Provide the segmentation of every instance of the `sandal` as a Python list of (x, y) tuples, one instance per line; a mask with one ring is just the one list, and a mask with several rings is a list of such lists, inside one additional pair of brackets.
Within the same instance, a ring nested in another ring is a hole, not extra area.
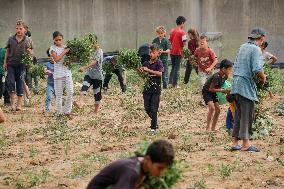
[(254, 152), (260, 152), (260, 150), (253, 146), (251, 146), (245, 150), (241, 150), (243, 151)]
[(231, 146), (230, 151), (236, 151), (241, 150), (242, 146), (241, 145), (237, 145), (232, 147)]

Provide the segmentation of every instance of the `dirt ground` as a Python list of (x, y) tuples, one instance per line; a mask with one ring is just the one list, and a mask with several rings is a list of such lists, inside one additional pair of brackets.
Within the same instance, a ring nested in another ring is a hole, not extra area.
[(130, 156), (135, 150), (141, 141), (162, 138), (170, 140), (175, 146), (177, 160), (184, 160), (183, 177), (174, 189), (207, 188), (217, 189), (224, 188), (232, 189), (243, 188), (284, 188), (284, 119), (275, 113), (275, 104), (284, 98), (278, 94), (274, 100), (267, 101), (265, 106), (269, 108), (270, 115), (273, 117), (275, 125), (272, 135), (262, 140), (253, 140), (253, 144), (261, 149), (260, 153), (237, 152), (231, 152), (227, 150), (231, 143), (231, 138), (225, 129), (225, 115), (227, 106), (223, 104), (217, 133), (205, 132), (205, 123), (207, 108), (199, 105), (201, 98), (198, 93), (197, 82), (193, 78), (192, 85), (188, 86), (181, 84), (181, 88), (163, 90), (159, 114), (159, 133), (155, 136), (148, 136), (149, 120), (143, 110), (143, 101), (141, 91), (141, 87), (130, 85), (126, 94), (121, 94), (116, 82), (111, 84), (111, 89), (104, 95), (102, 111), (96, 115), (92, 111), (93, 100), (90, 92), (86, 102), (86, 106), (81, 110), (75, 110), (76, 116), (74, 120), (68, 121), (66, 126), (64, 120), (57, 122), (53, 116), (44, 114), (44, 82), (41, 83), (42, 87), (39, 95), (33, 97), (31, 107), (27, 107), (22, 113), (11, 112), (8, 107), (3, 107), (8, 120), (0, 126), (0, 189), (17, 188), (43, 188), (58, 189), (69, 188), (83, 189), (97, 172), (108, 163), (116, 159)]

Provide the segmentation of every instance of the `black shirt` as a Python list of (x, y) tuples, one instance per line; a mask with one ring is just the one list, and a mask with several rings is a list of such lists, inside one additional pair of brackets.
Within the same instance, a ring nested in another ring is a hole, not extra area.
[(227, 79), (228, 77), (226, 76), (222, 77), (219, 72), (218, 72), (214, 74), (209, 78), (208, 79), (204, 85), (203, 88), (204, 91), (209, 92), (210, 86), (212, 85), (214, 89), (220, 89), (224, 83)]
[[(150, 75), (149, 73), (149, 78), (147, 82), (145, 84), (144, 89), (144, 93), (161, 93), (161, 77), (154, 75)], [(143, 66), (146, 67), (151, 70), (155, 71), (164, 72), (164, 68), (163, 64), (161, 60), (157, 59), (154, 63), (152, 63), (149, 61), (144, 62)]]
[(135, 189), (139, 183), (140, 182), (141, 170), (141, 163), (138, 158), (139, 157), (131, 157), (133, 158), (124, 159), (116, 161), (112, 163), (103, 169), (92, 179), (87, 188), (88, 189), (106, 189), (106, 188), (111, 186), (111, 189)]

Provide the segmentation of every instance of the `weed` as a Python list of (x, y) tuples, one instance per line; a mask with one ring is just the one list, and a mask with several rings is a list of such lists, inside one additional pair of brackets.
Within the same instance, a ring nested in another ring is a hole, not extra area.
[(201, 180), (194, 183), (194, 187), (197, 189), (205, 189), (206, 188), (205, 181), (206, 180), (202, 179)]
[(39, 152), (40, 151), (36, 148), (32, 146), (32, 147), (29, 148), (29, 157), (32, 158), (36, 156)]
[(214, 172), (214, 168), (212, 164), (208, 164), (207, 167), (209, 173), (213, 173)]
[(85, 163), (82, 163), (78, 164), (72, 164), (72, 171), (69, 175), (68, 177), (72, 179), (78, 178), (82, 178), (91, 173), (90, 169), (90, 165)]
[(230, 165), (225, 165), (222, 163), (219, 169), (219, 173), (222, 179), (224, 179), (230, 176), (233, 171), (235, 167), (236, 166)]

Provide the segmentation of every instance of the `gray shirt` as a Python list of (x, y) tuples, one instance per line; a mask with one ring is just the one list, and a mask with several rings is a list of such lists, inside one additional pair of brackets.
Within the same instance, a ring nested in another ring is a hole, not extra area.
[(87, 70), (86, 75), (87, 75), (92, 79), (104, 80), (103, 79), (102, 65), (103, 57), (103, 53), (102, 49), (99, 48), (99, 49), (93, 52), (92, 57), (91, 59), (94, 60), (98, 61), (97, 62), (96, 64)]
[(15, 65), (21, 64), (22, 57), (24, 53), (26, 53), (28, 48), (31, 48), (31, 42), (27, 36), (24, 36), (22, 40), (19, 42), (17, 41), (16, 36), (17, 35), (14, 35), (9, 38), (6, 45), (6, 48), (9, 48), (9, 50), (7, 58), (7, 64), (10, 65), (12, 64)]

